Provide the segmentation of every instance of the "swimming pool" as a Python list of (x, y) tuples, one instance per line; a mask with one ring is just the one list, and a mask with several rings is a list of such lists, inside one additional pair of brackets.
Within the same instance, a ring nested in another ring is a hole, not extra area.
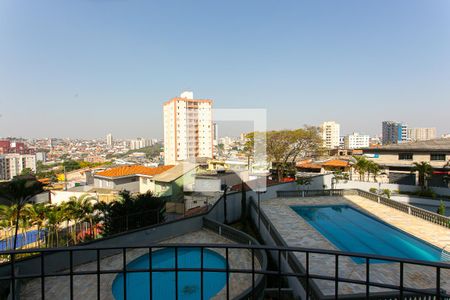
[[(326, 206), (292, 206), (291, 208), (311, 225), (339, 249), (343, 251), (356, 252), (421, 260), (432, 261), (440, 261), (440, 250), (414, 237), (347, 205), (328, 205)], [(357, 263), (364, 263), (364, 259), (352, 258)], [(372, 260), (371, 263), (380, 263), (381, 261)]]
[[(153, 299), (175, 299), (175, 272), (153, 272), (152, 283), (152, 293)], [(201, 280), (200, 276), (200, 272), (178, 272), (178, 299), (200, 299)], [(127, 299), (149, 299), (150, 289), (150, 278), (148, 272), (144, 273), (127, 273), (126, 277)], [(218, 293), (226, 285), (226, 273), (218, 272), (204, 272), (203, 294), (205, 299), (209, 299)], [(200, 248), (178, 248), (178, 267), (183, 268), (201, 268), (201, 252)], [(154, 251), (152, 254), (152, 268), (175, 268), (175, 250), (171, 248)], [(204, 267), (209, 268), (226, 269), (226, 262), (222, 255), (204, 248)], [(113, 282), (112, 288), (112, 292), (116, 300), (124, 299), (123, 285), (124, 281), (123, 274), (118, 274)], [(149, 255), (147, 254), (134, 260), (127, 265), (127, 269), (149, 269)]]

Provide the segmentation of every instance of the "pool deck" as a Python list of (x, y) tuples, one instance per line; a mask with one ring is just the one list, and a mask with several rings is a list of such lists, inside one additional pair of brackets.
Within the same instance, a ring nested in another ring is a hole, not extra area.
[[(350, 196), (334, 197), (276, 198), (262, 201), (260, 206), (278, 232), (289, 246), (335, 250), (339, 250), (293, 210), (290, 206), (295, 205), (326, 205), (347, 204), (361, 210), (429, 243), (441, 248), (450, 243), (450, 229), (437, 225), (359, 196), (349, 195)], [(435, 269), (427, 267), (405, 264), (404, 275), (405, 287), (428, 289), (435, 288)], [(370, 281), (374, 282), (398, 285), (400, 280), (399, 263), (394, 263), (370, 264)], [(310, 273), (320, 275), (335, 276), (334, 271), (335, 256), (314, 254), (310, 256)], [(348, 257), (339, 257), (339, 277), (353, 279), (366, 280), (365, 264), (358, 264)], [(353, 284), (339, 283), (339, 295), (365, 293), (365, 287)], [(334, 295), (334, 282), (319, 280), (314, 280), (321, 292), (325, 295)], [(441, 270), (441, 287), (450, 292), (450, 270)], [(300, 262), (305, 265), (306, 255), (302, 253), (295, 254)], [(370, 292), (386, 291), (379, 288), (371, 288)]]
[[(235, 243), (209, 230), (203, 229), (198, 231), (193, 232), (172, 238), (161, 242), (162, 244), (179, 243), (198, 243), (221, 244), (232, 244)], [(74, 295), (74, 299), (97, 299), (97, 279), (96, 275), (87, 275), (83, 276), (74, 276), (73, 286)], [(46, 299), (70, 299), (70, 285), (69, 276), (63, 276), (59, 277), (47, 277), (45, 283), (45, 293)], [(251, 274), (230, 273), (229, 285), (230, 298), (234, 298), (252, 285), (252, 278)], [(251, 269), (251, 252), (245, 249), (229, 249), (229, 262), (230, 268), (242, 268)], [(35, 299), (41, 292), (41, 284), (40, 279), (34, 279), (22, 283), (21, 288), (20, 299)], [(117, 274), (105, 274), (101, 276), (100, 287), (101, 291), (100, 296), (101, 299), (114, 299), (112, 292), (112, 284)], [(106, 257), (101, 259), (101, 270), (122, 269), (122, 254)], [(146, 249), (140, 249), (127, 251), (127, 264), (142, 255), (148, 253)], [(91, 271), (97, 268), (96, 261), (74, 267), (74, 271)], [(212, 299), (222, 299), (226, 298), (226, 286)], [(225, 257), (225, 250), (211, 248), (210, 250), (215, 251)], [(259, 261), (255, 258), (255, 265), (256, 271), (260, 269)]]

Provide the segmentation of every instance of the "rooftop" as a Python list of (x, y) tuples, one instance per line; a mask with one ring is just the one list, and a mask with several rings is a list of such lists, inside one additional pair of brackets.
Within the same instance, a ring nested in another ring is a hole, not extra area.
[(391, 151), (431, 151), (441, 151), (450, 152), (450, 138), (442, 138), (440, 139), (436, 139), (424, 141), (420, 141), (404, 143), (400, 144), (394, 144), (382, 146), (378, 148), (364, 149), (364, 151), (384, 151), (382, 150)]
[(126, 166), (115, 167), (101, 172), (96, 173), (95, 176), (109, 177), (113, 178), (117, 177), (121, 177), (135, 175), (139, 175), (154, 176), (160, 174), (169, 170), (174, 167), (173, 165), (161, 166), (152, 168), (139, 165), (128, 165)]

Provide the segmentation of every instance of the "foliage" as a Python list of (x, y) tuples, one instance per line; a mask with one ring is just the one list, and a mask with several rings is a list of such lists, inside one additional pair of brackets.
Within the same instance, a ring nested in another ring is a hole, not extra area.
[(387, 189), (383, 189), (382, 191), (382, 195), (385, 195), (389, 200), (391, 197), (391, 190)]
[(289, 166), (295, 165), (296, 161), (303, 158), (316, 156), (321, 149), (322, 141), (318, 128), (314, 127), (306, 126), (307, 127), (294, 130), (269, 131), (265, 133), (252, 133), (247, 136), (247, 142), (244, 148), (253, 149), (255, 142), (255, 136), (258, 134), (266, 134), (266, 151), (268, 160), (276, 164), (276, 168), (278, 180), (281, 181), (288, 170)]
[(377, 193), (378, 189), (373, 187), (368, 190), (372, 193)]
[(411, 170), (411, 174), (412, 173), (418, 172), (419, 186), (420, 186), (422, 191), (425, 191), (427, 187), (427, 183), (433, 172), (433, 167), (427, 162), (421, 162), (419, 163), (415, 162), (414, 165)]
[(162, 198), (156, 197), (150, 192), (143, 194), (139, 194), (135, 196), (131, 195), (129, 191), (122, 191), (119, 198), (117, 200), (110, 203), (100, 203), (97, 207), (102, 213), (102, 220), (104, 223), (104, 233), (108, 235), (118, 233), (123, 231), (156, 224), (164, 221), (165, 215), (165, 202)]
[(21, 171), (20, 175), (23, 176), (27, 176), (32, 175), (34, 174), (32, 169), (30, 168), (25, 168)]
[(440, 204), (437, 211), (438, 214), (445, 216), (446, 207), (443, 201), (441, 199)]
[(35, 177), (31, 176), (16, 176), (10, 181), (0, 184), (0, 197), (5, 199), (10, 202), (11, 206), (16, 206), (15, 219), (15, 228), (13, 249), (16, 249), (17, 242), (17, 238), (19, 227), (19, 223), (21, 215), (21, 211), (25, 204), (27, 204), (32, 198), (34, 196), (42, 192), (43, 190), (43, 186), (41, 182), (37, 181)]
[(65, 160), (62, 165), (66, 172), (70, 172), (81, 168), (81, 166), (79, 162), (71, 159), (67, 160)]
[(296, 181), (297, 185), (302, 186), (307, 186), (311, 184), (312, 180), (312, 178), (310, 177), (297, 177)]
[(353, 156), (357, 163), (353, 164), (353, 167), (358, 173), (361, 181), (365, 181), (365, 174), (368, 174), (368, 178), (370, 181), (370, 175), (372, 175), (375, 182), (377, 182), (377, 177), (380, 173), (380, 166), (376, 163), (370, 160), (363, 156)]

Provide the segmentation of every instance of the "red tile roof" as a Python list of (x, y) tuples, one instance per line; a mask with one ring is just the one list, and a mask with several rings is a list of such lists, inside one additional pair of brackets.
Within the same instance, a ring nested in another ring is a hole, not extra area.
[(154, 176), (162, 173), (174, 167), (173, 165), (161, 166), (152, 168), (139, 165), (129, 165), (127, 166), (122, 166), (113, 168), (100, 172), (96, 173), (95, 175), (106, 177), (120, 177), (133, 175), (137, 175), (137, 174), (141, 175)]
[(337, 167), (347, 167), (349, 166), (349, 162), (348, 161), (333, 159), (335, 160), (330, 160), (323, 163), (322, 162), (322, 166)]

